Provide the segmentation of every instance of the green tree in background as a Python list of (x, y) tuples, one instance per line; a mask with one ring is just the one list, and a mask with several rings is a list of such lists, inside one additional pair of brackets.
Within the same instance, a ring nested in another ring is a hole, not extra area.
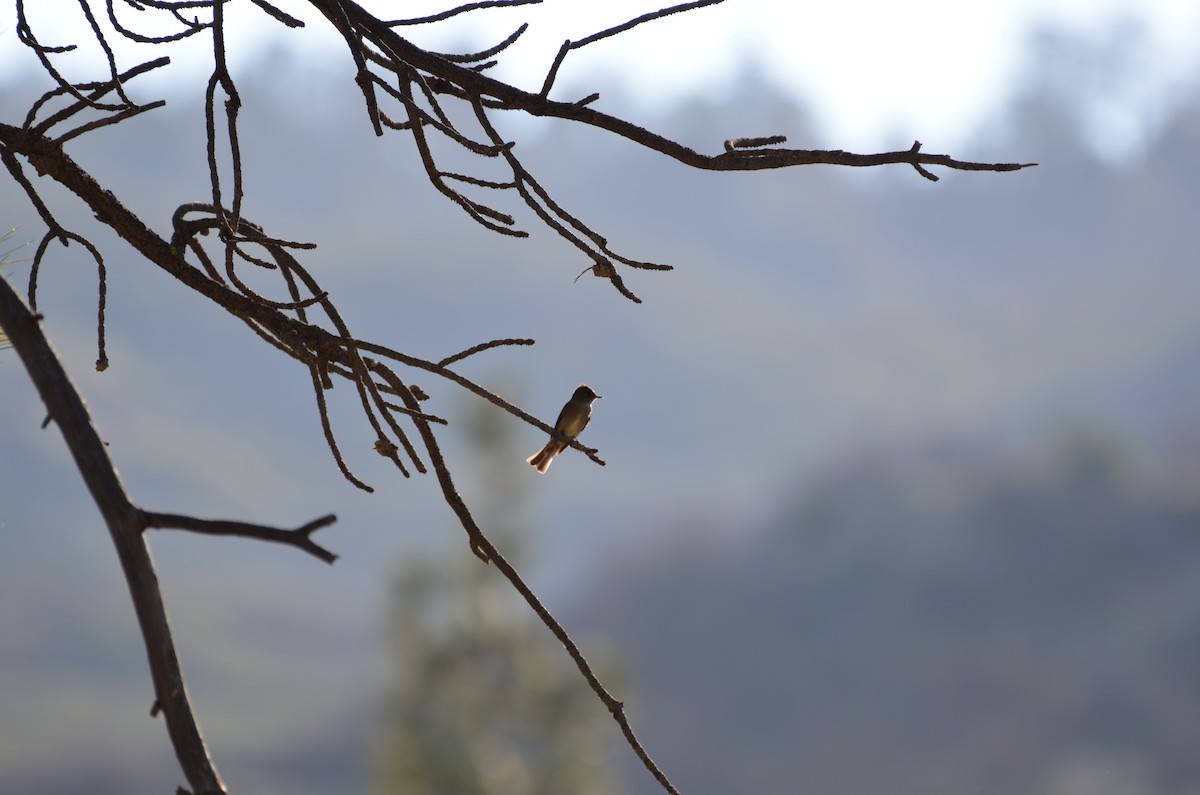
[[(548, 639), (545, 629), (524, 610), (505, 580), (454, 546), (443, 554), (406, 559), (397, 574), (388, 631), (394, 672), (388, 699), (385, 739), (379, 752), (379, 795), (597, 795), (614, 792), (609, 756), (612, 749), (608, 713)], [(493, 519), (493, 537), (515, 565), (529, 566), (530, 537), (524, 472), (508, 464), (519, 457), (511, 424), (489, 404), (465, 402), (459, 424), (473, 450), (481, 492), (479, 499)], [(606, 682), (614, 679), (611, 664), (597, 666)]]

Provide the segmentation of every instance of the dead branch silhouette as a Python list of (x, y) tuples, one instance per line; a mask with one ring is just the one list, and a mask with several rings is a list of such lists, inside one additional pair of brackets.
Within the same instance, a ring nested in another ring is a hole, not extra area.
[[(210, 194), (204, 201), (181, 202), (171, 215), (171, 239), (163, 239), (65, 152), (65, 143), (162, 106), (162, 100), (139, 104), (128, 93), (136, 78), (169, 64), (163, 56), (120, 71), (107, 32), (85, 0), (79, 6), (104, 57), (108, 75), (94, 81), (71, 82), (55, 62), (78, 46), (43, 44), (29, 23), (25, 0), (16, 0), (17, 36), (37, 57), (54, 86), (35, 102), (20, 126), (0, 123), (0, 160), (47, 226), (30, 275), (28, 308), (6, 284), (0, 285), (0, 321), (20, 354), (105, 518), (125, 571), (147, 648), (155, 689), (155, 713), (162, 711), (184, 775), (195, 794), (226, 792), (193, 717), (144, 532), (150, 527), (246, 537), (293, 546), (331, 564), (337, 556), (312, 540), (313, 533), (335, 521), (328, 515), (291, 530), (141, 510), (128, 496), (80, 398), (42, 333), (35, 313), (38, 275), (51, 242), (80, 243), (98, 263), (98, 370), (109, 366), (104, 349), (105, 264), (97, 247), (59, 222), (26, 169), (64, 186), (142, 257), (252, 329), (259, 338), (309, 370), (316, 410), (332, 457), (344, 478), (364, 491), (374, 489), (355, 474), (340, 448), (324, 394), (338, 378), (351, 383), (359, 398), (360, 418), (375, 432), (375, 452), (389, 459), (403, 477), (434, 472), (444, 499), (466, 532), (471, 550), (508, 580), (565, 649), (645, 766), (667, 793), (678, 792), (635, 735), (621, 703), (600, 682), (576, 643), (487, 536), (458, 492), (432, 427), (447, 421), (420, 406), (428, 395), (400, 375), (403, 367), (445, 379), (553, 436), (554, 428), (450, 368), (469, 356), (535, 342), (523, 338), (486, 341), (439, 360), (424, 359), (354, 335), (349, 322), (299, 258), (315, 244), (277, 238), (248, 217), (238, 118), (243, 104), (227, 60), (225, 0), (124, 0), (124, 7), (168, 19), (175, 31), (154, 36), (137, 32), (123, 20), (114, 1), (106, 2), (108, 24), (119, 38), (162, 47), (198, 34), (212, 35), (212, 70), (205, 89), (206, 156)], [(484, 74), (527, 29), (525, 24), (494, 45), (474, 53), (434, 53), (398, 35), (396, 28), (428, 24), (486, 9), (534, 4), (540, 0), (487, 0), (412, 19), (382, 20), (351, 0), (306, 0), (340, 34), (375, 135), (409, 134), (431, 185), (480, 225), (506, 236), (527, 237), (514, 217), (490, 203), (488, 196), (513, 192), (541, 224), (571, 243), (591, 264), (587, 267), (628, 299), (641, 303), (624, 279), (634, 270), (669, 271), (669, 265), (638, 260), (615, 252), (603, 236), (553, 198), (516, 155), (515, 141), (506, 140), (491, 120), (495, 113), (512, 111), (590, 125), (701, 170), (737, 171), (817, 164), (864, 167), (906, 163), (927, 179), (938, 180), (931, 167), (1004, 173), (1033, 163), (978, 163), (922, 152), (919, 141), (907, 150), (871, 154), (784, 148), (785, 135), (727, 139), (716, 154), (704, 154), (594, 107), (597, 93), (569, 102), (549, 98), (568, 53), (661, 18), (718, 4), (722, 0), (704, 0), (668, 7), (562, 45), (536, 94)], [(502, 167), (508, 177), (499, 179), (445, 170), (434, 152), (434, 137)], [(278, 275), (278, 298), (249, 287), (245, 269)], [(265, 0), (251, 2), (286, 28), (303, 27), (306, 23)], [(601, 466), (598, 451), (572, 439), (560, 438)]]

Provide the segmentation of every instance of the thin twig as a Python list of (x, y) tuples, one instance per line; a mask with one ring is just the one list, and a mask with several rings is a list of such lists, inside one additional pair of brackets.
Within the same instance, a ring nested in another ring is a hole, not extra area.
[(484, 0), (480, 2), (468, 3), (440, 13), (423, 17), (391, 20), (383, 23), (388, 26), (402, 26), (427, 24), (445, 20), (457, 15), (485, 8), (520, 6), (525, 5), (540, 4), (543, 0)]
[(535, 340), (524, 338), (494, 340), (478, 344), (458, 353), (436, 362), (439, 367), (446, 367), (453, 363), (483, 351), (502, 346), (526, 346), (535, 344)]
[(619, 34), (639, 25), (671, 15), (721, 3), (725, 0), (696, 0), (698, 1), (678, 5), (645, 14), (621, 24), (578, 40), (565, 42), (556, 57), (540, 91), (540, 96), (547, 96), (555, 80), (558, 70), (569, 51)]
[(263, 0), (250, 0), (257, 6), (267, 14), (288, 27), (293, 28), (300, 28), (305, 26), (304, 22), (287, 14), (275, 6)]
[(209, 520), (183, 515), (153, 512), (145, 512), (146, 527), (160, 529), (176, 529), (211, 535), (224, 535), (250, 538), (293, 546), (306, 552), (329, 564), (335, 563), (338, 556), (313, 541), (311, 536), (315, 531), (336, 523), (336, 516), (331, 514), (311, 521), (297, 528), (290, 530), (231, 520)]

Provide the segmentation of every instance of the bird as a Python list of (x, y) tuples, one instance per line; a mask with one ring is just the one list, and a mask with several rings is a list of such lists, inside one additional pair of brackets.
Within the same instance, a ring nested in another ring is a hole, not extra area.
[[(580, 434), (590, 421), (592, 403), (603, 396), (596, 394), (587, 384), (581, 384), (561, 410), (554, 427), (555, 431), (570, 439), (574, 439)], [(526, 460), (541, 474), (545, 474), (554, 458), (567, 447), (567, 443), (553, 434), (544, 447)]]

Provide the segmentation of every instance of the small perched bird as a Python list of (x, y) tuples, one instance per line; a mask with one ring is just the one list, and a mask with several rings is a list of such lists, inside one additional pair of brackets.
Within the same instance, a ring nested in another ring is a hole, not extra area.
[[(571, 439), (575, 439), (590, 421), (592, 402), (601, 397), (585, 384), (581, 384), (575, 391), (569, 401), (565, 404), (558, 417), (554, 426), (556, 431)], [(546, 445), (539, 451), (528, 458), (527, 462), (536, 468), (539, 473), (544, 474), (548, 469), (554, 457), (561, 453), (567, 446), (566, 442), (552, 436)]]

